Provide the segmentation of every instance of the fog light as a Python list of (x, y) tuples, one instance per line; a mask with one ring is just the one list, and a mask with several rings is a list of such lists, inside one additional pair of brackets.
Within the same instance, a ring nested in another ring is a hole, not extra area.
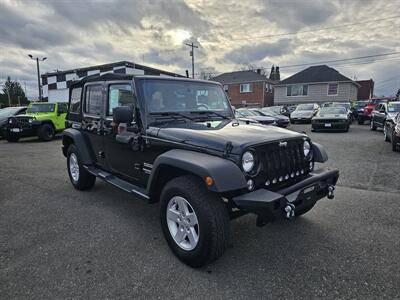
[(283, 182), (283, 177), (282, 176), (280, 177), (279, 178), (280, 183), (282, 180)]
[(285, 178), (285, 180), (288, 180), (289, 179), (289, 175), (286, 175)]
[(249, 179), (247, 182), (247, 186), (250, 191), (252, 191), (254, 188), (255, 187), (254, 182), (252, 179)]
[(300, 171), (296, 171), (296, 176), (299, 176), (300, 173), (298, 172)]
[(268, 180), (265, 182), (266, 187), (267, 186), (269, 186), (271, 182)]
[(272, 182), (273, 184), (277, 183), (277, 180), (274, 178)]

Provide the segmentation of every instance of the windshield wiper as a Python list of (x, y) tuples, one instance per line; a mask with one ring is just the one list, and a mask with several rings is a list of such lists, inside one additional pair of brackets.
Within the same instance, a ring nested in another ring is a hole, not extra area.
[(171, 118), (175, 120), (181, 118), (187, 119), (191, 121), (195, 120), (194, 119), (182, 113), (176, 112), (151, 112), (150, 114), (151, 116), (155, 116), (155, 118), (163, 118), (161, 119)]
[(209, 115), (212, 114), (220, 117), (224, 119), (230, 120), (232, 119), (227, 116), (219, 113), (218, 113), (214, 111), (204, 110), (205, 111), (200, 110), (202, 111), (192, 111), (189, 113), (194, 114), (205, 114)]

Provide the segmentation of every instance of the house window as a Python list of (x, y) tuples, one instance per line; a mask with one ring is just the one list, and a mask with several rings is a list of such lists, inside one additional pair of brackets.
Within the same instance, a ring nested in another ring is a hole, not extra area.
[(328, 86), (328, 90), (327, 95), (338, 95), (338, 83), (329, 83)]
[(272, 85), (267, 83), (266, 86), (266, 91), (268, 92), (272, 92)]
[(307, 96), (308, 94), (308, 85), (304, 84), (306, 85), (299, 84), (301, 85), (293, 85), (287, 86), (287, 96)]
[(247, 93), (252, 92), (252, 85), (248, 83), (244, 84), (240, 84), (240, 93)]
[(229, 85), (223, 85), (223, 88), (225, 92), (227, 92), (229, 87), (227, 86)]

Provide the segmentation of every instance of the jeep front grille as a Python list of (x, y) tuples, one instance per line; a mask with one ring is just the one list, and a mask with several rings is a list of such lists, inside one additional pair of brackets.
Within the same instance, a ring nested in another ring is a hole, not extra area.
[(303, 139), (296, 139), (280, 142), (275, 142), (257, 147), (256, 151), (261, 165), (260, 173), (256, 177), (256, 183), (258, 187), (271, 188), (275, 187), (276, 188), (297, 182), (309, 173), (313, 166), (313, 162), (304, 157), (303, 146)]
[(17, 117), (14, 119), (16, 119), (18, 126), (19, 127), (24, 129), (25, 128), (30, 128), (31, 126), (30, 122), (29, 124), (29, 119), (32, 119), (28, 117)]

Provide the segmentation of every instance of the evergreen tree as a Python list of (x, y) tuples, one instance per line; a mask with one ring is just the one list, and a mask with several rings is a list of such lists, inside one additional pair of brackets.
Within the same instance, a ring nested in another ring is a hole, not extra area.
[(280, 79), (280, 74), (279, 67), (278, 65), (275, 69), (275, 76), (274, 80), (275, 80), (279, 81)]
[(275, 69), (274, 65), (272, 65), (269, 77), (269, 79), (274, 80), (275, 73)]
[(19, 104), (23, 105), (28, 103), (28, 100), (22, 88), (20, 83), (16, 81), (12, 81), (10, 77), (7, 77), (7, 79), (3, 87), (3, 92), (4, 96), (0, 97), (3, 103), (3, 105), (8, 106), (10, 101), (12, 106), (18, 105)]

